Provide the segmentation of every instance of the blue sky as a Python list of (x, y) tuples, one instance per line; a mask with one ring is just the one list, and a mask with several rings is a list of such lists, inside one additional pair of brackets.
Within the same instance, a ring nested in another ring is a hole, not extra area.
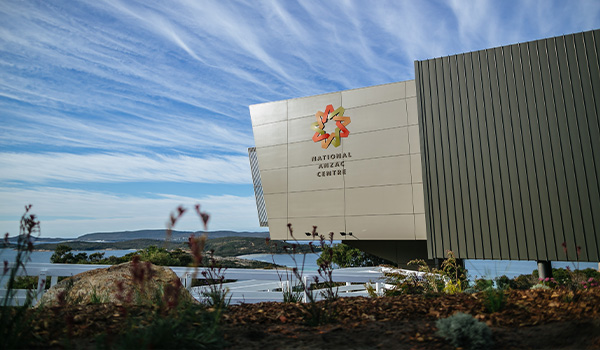
[[(186, 0), (173, 1), (93, 0), (23, 1), (0, 1), (0, 231), (16, 234), (24, 205), (31, 204), (42, 221), (42, 237), (71, 237), (91, 232), (163, 228), (170, 212), (180, 204), (190, 208), (198, 202), (212, 217), (208, 229), (259, 230), (246, 148), (254, 145), (248, 106), (252, 104), (414, 79), (413, 61), (600, 28), (600, 1), (483, 1), (232, 1)], [(175, 228), (183, 230), (200, 230), (199, 220), (191, 213)]]

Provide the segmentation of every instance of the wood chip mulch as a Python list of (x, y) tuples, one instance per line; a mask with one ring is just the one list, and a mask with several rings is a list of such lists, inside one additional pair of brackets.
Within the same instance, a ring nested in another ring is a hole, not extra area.
[[(470, 314), (492, 327), (496, 349), (600, 349), (600, 287), (594, 290), (574, 292), (555, 290), (508, 291), (506, 295), (506, 303), (501, 311), (491, 313), (486, 310), (484, 293), (429, 296), (419, 295), (406, 295), (394, 297), (368, 298), (360, 297), (339, 299), (329, 306), (324, 302), (319, 302), (316, 306), (335, 311), (335, 316), (330, 323), (314, 327), (306, 324), (307, 314), (306, 306), (301, 304), (267, 303), (234, 305), (229, 307), (223, 316), (221, 328), (227, 349), (379, 349), (454, 349), (448, 342), (436, 335), (435, 321), (461, 312)], [(35, 311), (34, 328), (41, 339), (51, 339), (45, 346), (60, 348), (65, 335), (82, 343), (103, 332), (117, 334), (130, 317), (142, 320), (153, 312), (146, 307), (122, 307), (110, 304), (47, 308)]]

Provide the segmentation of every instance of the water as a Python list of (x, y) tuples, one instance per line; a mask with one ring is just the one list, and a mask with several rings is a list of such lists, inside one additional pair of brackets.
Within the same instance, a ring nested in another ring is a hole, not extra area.
[[(537, 263), (534, 261), (512, 261), (490, 260), (465, 260), (465, 266), (468, 271), (468, 276), (471, 281), (480, 278), (493, 279), (505, 275), (510, 278), (525, 274), (530, 274), (537, 269)], [(251, 254), (238, 257), (242, 258), (272, 263), (284, 266), (293, 267), (302, 267), (302, 254), (297, 254), (296, 257), (297, 264), (293, 261), (292, 257), (286, 254), (277, 254), (273, 255), (267, 254)], [(598, 269), (598, 263), (582, 262), (578, 264), (575, 262), (552, 262), (553, 268), (562, 268), (569, 267), (573, 270), (578, 268), (581, 269), (589, 268)], [(306, 272), (317, 272), (318, 266), (316, 262), (319, 256), (315, 254), (307, 254), (304, 266)]]
[[(479, 260), (465, 260), (465, 267), (468, 271), (469, 279), (472, 280), (479, 278), (493, 279), (500, 276), (505, 275), (510, 278), (525, 274), (530, 274), (535, 270), (537, 270), (537, 263), (534, 261)], [(598, 269), (598, 263), (582, 262), (552, 262), (552, 268), (564, 268), (568, 267), (573, 270), (578, 269), (585, 269), (587, 268)]]
[[(537, 269), (537, 265), (535, 261), (511, 261), (489, 260), (465, 260), (465, 267), (467, 268), (470, 280), (481, 278), (493, 279), (500, 276), (505, 275), (510, 278), (524, 274), (531, 274), (532, 271)], [(290, 254), (250, 254), (238, 257), (241, 258), (277, 264), (284, 266), (302, 268), (303, 254), (295, 254), (296, 263)], [(582, 269), (589, 268), (598, 269), (598, 263), (583, 262), (579, 264), (575, 262), (552, 262), (553, 268), (564, 268), (568, 266), (572, 269)], [(52, 251), (35, 251), (31, 253), (31, 262), (38, 263), (50, 263), (50, 258), (53, 253)], [(83, 251), (71, 251), (75, 254), (80, 253), (86, 253), (89, 255), (96, 252), (104, 252), (106, 257), (113, 255), (114, 256), (120, 257), (137, 250), (131, 250), (105, 250)], [(316, 272), (318, 268), (316, 261), (320, 256), (316, 254), (307, 254), (303, 269), (307, 272)], [(0, 260), (6, 260), (12, 263), (16, 256), (16, 250), (10, 249), (0, 249)]]
[[(303, 265), (303, 254), (296, 254), (293, 256), (286, 254), (250, 254), (246, 255), (238, 256), (238, 258), (260, 261), (263, 262), (274, 263), (278, 265), (285, 266), (293, 268), (294, 267), (301, 269)], [(316, 272), (318, 269), (317, 260), (320, 256), (316, 254), (306, 254), (306, 258), (304, 261), (304, 272)], [(294, 263), (294, 257), (296, 261)]]

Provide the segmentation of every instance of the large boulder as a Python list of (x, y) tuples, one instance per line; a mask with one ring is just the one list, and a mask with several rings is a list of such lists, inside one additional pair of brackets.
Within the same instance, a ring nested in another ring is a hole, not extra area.
[(92, 270), (81, 273), (63, 280), (52, 287), (44, 294), (38, 303), (38, 306), (50, 306), (98, 303), (137, 304), (152, 304), (162, 302), (173, 305), (178, 302), (196, 302), (189, 292), (182, 286), (178, 277), (171, 269), (145, 262), (134, 261), (105, 268)]

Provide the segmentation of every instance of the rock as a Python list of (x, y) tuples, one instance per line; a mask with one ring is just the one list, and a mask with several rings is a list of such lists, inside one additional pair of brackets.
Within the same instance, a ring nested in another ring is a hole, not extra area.
[(68, 304), (73, 305), (79, 304), (102, 303), (131, 304), (146, 305), (155, 304), (161, 301), (171, 304), (176, 301), (185, 302), (196, 302), (189, 292), (182, 286), (178, 277), (171, 269), (146, 262), (133, 261), (105, 268), (87, 271), (63, 280), (52, 287), (44, 294), (37, 305), (49, 307)]

